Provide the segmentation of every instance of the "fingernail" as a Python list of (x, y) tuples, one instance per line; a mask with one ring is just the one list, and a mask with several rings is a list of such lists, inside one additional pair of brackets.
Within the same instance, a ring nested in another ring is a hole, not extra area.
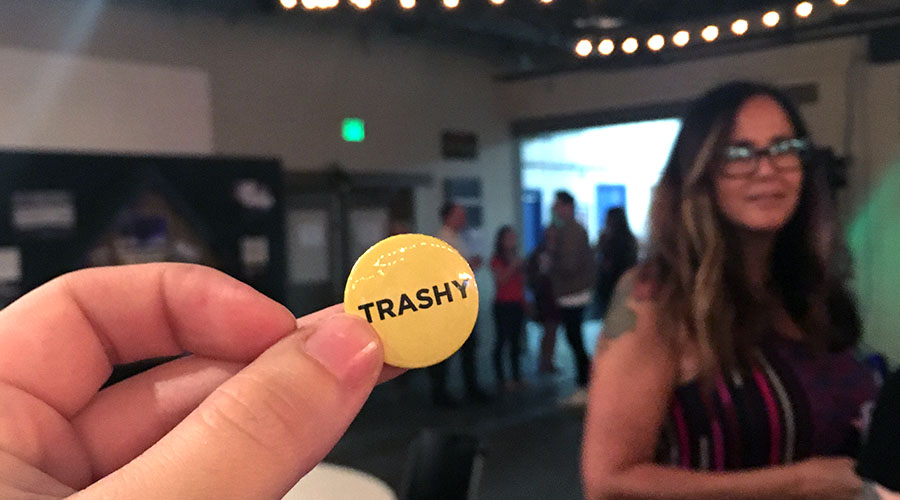
[(306, 352), (340, 380), (346, 382), (353, 382), (363, 377), (374, 369), (376, 361), (372, 358), (378, 347), (377, 337), (373, 329), (363, 321), (346, 315), (337, 315), (324, 321), (316, 327), (316, 332), (306, 340)]

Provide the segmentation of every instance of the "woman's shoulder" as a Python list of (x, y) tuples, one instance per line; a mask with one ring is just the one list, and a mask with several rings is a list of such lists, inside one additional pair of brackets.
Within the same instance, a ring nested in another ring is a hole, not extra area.
[(657, 320), (657, 303), (651, 298), (642, 298), (639, 289), (642, 285), (636, 271), (621, 278), (618, 288), (618, 297), (614, 298), (606, 316), (597, 349), (597, 360), (618, 359), (617, 364), (625, 364), (645, 367), (654, 372), (658, 370), (669, 372), (674, 385), (679, 381), (681, 370), (680, 364), (681, 352), (678, 345), (659, 331)]
[[(657, 274), (652, 266), (646, 263), (641, 263), (627, 270), (619, 279), (613, 293), (613, 297), (606, 315), (601, 340), (608, 342), (621, 340), (624, 344), (631, 344), (645, 350), (650, 346), (655, 346), (651, 351), (664, 358), (679, 361), (691, 352), (690, 343), (682, 336), (665, 335), (659, 330), (660, 324), (658, 320), (660, 312), (659, 294), (660, 286), (656, 278)], [(680, 365), (679, 373), (686, 371)]]
[(634, 328), (639, 316), (648, 316), (654, 323), (657, 310), (657, 283), (652, 274), (645, 264), (640, 264), (624, 272), (615, 285), (607, 314), (604, 320), (603, 334), (605, 338), (610, 339), (618, 337)]
[(625, 301), (630, 298), (641, 301), (655, 302), (658, 296), (660, 285), (657, 278), (658, 274), (655, 270), (655, 266), (646, 262), (639, 262), (638, 264), (630, 268), (623, 273), (618, 280), (615, 287), (613, 297), (618, 297), (620, 300)]

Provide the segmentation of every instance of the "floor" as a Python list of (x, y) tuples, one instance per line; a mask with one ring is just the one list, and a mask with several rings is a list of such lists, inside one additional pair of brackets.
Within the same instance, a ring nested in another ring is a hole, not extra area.
[[(411, 442), (424, 428), (466, 432), (478, 437), (485, 452), (484, 465), (477, 498), (491, 500), (546, 499), (577, 500), (582, 498), (578, 466), (583, 410), (562, 407), (558, 401), (574, 391), (574, 364), (562, 331), (558, 335), (555, 358), (561, 372), (551, 376), (538, 376), (537, 371), (537, 355), (541, 332), (537, 324), (529, 324), (526, 330), (527, 344), (521, 361), (529, 387), (516, 392), (499, 394), (490, 403), (467, 403), (454, 410), (438, 409), (431, 404), (428, 378), (425, 372), (413, 372), (377, 388), (354, 423), (326, 460), (330, 462), (360, 469), (379, 477), (395, 489), (399, 490)], [(492, 329), (479, 325), (479, 372), (483, 386), (494, 389), (494, 384), (489, 354), (493, 341)], [(595, 344), (600, 324), (595, 321), (586, 321), (584, 330), (587, 347)], [(450, 368), (451, 381), (461, 379), (458, 360), (452, 360), (457, 364)], [(461, 383), (451, 387), (461, 395)]]

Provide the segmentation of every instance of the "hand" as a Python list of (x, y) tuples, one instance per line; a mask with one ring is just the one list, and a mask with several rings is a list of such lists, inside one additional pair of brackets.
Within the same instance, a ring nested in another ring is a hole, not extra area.
[(813, 458), (794, 465), (799, 481), (796, 498), (822, 500), (858, 500), (862, 491), (862, 480), (855, 474), (855, 462), (848, 458)]
[[(0, 498), (23, 497), (59, 498), (75, 493), (75, 498), (280, 498), (295, 482), (319, 462), (341, 436), (378, 380), (399, 373), (399, 369), (383, 369), (383, 350), (378, 338), (366, 322), (346, 315), (336, 306), (295, 321), (291, 312), (245, 285), (209, 268), (175, 263), (83, 270), (49, 282), (0, 312)], [(192, 355), (156, 367), (98, 392), (115, 364), (186, 352)]]
[(894, 492), (886, 489), (880, 485), (876, 485), (875, 489), (879, 496), (881, 500), (900, 500), (900, 493)]

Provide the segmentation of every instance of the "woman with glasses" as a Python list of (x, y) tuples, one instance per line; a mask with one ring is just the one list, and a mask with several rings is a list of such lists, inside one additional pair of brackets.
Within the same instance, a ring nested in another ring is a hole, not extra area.
[(823, 170), (810, 162), (808, 133), (796, 109), (776, 89), (752, 83), (729, 83), (699, 99), (686, 116), (678, 139), (653, 197), (648, 258), (624, 276), (615, 292), (595, 359), (583, 448), (583, 475), (588, 498), (721, 499), (856, 499), (878, 494), (855, 474), (853, 458), (859, 443), (860, 423), (875, 396), (874, 380), (851, 353), (860, 335), (859, 319), (840, 272), (833, 264), (839, 247)]

